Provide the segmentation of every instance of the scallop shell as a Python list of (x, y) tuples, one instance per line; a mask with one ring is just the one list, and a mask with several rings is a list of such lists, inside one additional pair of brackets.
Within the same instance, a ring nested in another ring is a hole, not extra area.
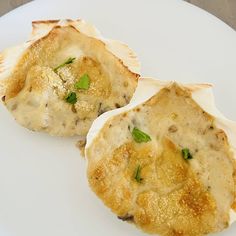
[[(4, 50), (0, 55), (0, 96), (7, 101), (12, 98), (16, 97), (23, 88), (18, 84), (22, 85), (22, 81), (17, 81), (18, 78), (13, 81), (11, 79), (11, 75), (15, 72), (18, 65), (24, 60), (25, 53), (38, 46), (36, 44), (47, 38), (56, 28), (71, 27), (77, 31), (82, 35), (84, 35), (90, 39), (97, 42), (96, 50), (102, 50), (100, 45), (114, 57), (114, 63), (118, 64), (124, 68), (124, 72), (118, 72), (120, 73), (129, 73), (129, 77), (136, 82), (131, 82), (133, 87), (132, 95), (136, 86), (140, 71), (140, 64), (134, 52), (125, 44), (115, 40), (105, 39), (94, 26), (82, 20), (50, 20), (46, 21), (34, 21), (32, 24), (33, 29), (30, 37), (28, 41), (18, 46)], [(64, 132), (62, 126), (59, 131), (57, 130), (53, 131), (42, 128), (49, 118), (47, 114), (47, 108), (43, 112), (46, 114), (37, 120), (37, 127), (28, 127), (27, 124), (31, 122), (30, 117), (26, 122), (23, 118), (15, 117), (19, 123), (28, 128), (39, 131), (43, 130), (53, 135), (66, 136), (70, 136), (76, 134), (85, 135), (87, 130), (91, 123), (91, 120), (85, 124), (86, 128), (80, 131), (77, 126), (77, 131), (73, 132), (74, 126), (69, 132)], [(77, 51), (75, 52), (71, 49), (70, 53), (79, 58), (82, 52)], [(45, 101), (45, 104), (47, 104), (46, 100), (50, 99), (52, 95), (48, 94), (46, 96), (42, 95), (42, 97)], [(22, 111), (26, 112), (25, 107), (21, 107)], [(74, 117), (72, 122), (76, 123), (76, 117)], [(11, 87), (10, 92), (8, 92), (8, 87)], [(35, 112), (35, 117), (40, 117), (36, 114)], [(69, 52), (66, 52), (70, 57)], [(40, 99), (37, 96), (36, 100)], [(71, 125), (72, 120), (69, 121)], [(126, 78), (124, 74), (123, 77)], [(79, 125), (83, 127), (84, 125)], [(25, 84), (26, 78), (24, 82)], [(20, 87), (20, 89), (16, 87)]]
[[(87, 138), (87, 143), (85, 149), (85, 156), (87, 156), (87, 152), (90, 147), (102, 128), (109, 119), (121, 113), (123, 113), (132, 109), (138, 105), (148, 100), (157, 93), (164, 87), (168, 87), (175, 82), (171, 81), (163, 81), (151, 78), (140, 78), (136, 91), (133, 97), (128, 105), (119, 109), (107, 112), (102, 115), (95, 120), (92, 125), (88, 133)], [(213, 94), (212, 85), (208, 84), (181, 84), (177, 83), (182, 87), (187, 89), (191, 92), (192, 98), (204, 111), (215, 117), (215, 123), (217, 127), (225, 131), (228, 138), (228, 141), (231, 147), (234, 158), (236, 159), (236, 123), (224, 117), (220, 111), (216, 107)], [(236, 221), (236, 212), (231, 209), (230, 212), (230, 224)]]

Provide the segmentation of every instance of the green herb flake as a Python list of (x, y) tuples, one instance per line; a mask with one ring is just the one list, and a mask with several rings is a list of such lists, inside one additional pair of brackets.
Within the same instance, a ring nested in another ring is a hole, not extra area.
[(56, 72), (57, 72), (59, 68), (61, 68), (69, 64), (73, 63), (76, 58), (73, 58), (69, 57), (66, 61), (53, 69), (55, 73)]
[(75, 83), (75, 88), (78, 89), (82, 89), (86, 90), (89, 89), (90, 85), (90, 79), (88, 75), (89, 74), (84, 74), (84, 75), (80, 77), (79, 81)]
[(141, 183), (143, 179), (141, 177), (141, 167), (142, 166), (138, 165), (135, 171), (135, 175), (134, 176), (135, 180), (139, 183)]
[(138, 129), (139, 128), (134, 127), (132, 131), (132, 136), (135, 141), (136, 142), (138, 143), (147, 142), (151, 141), (151, 137), (147, 134)]
[(182, 148), (182, 155), (185, 160), (192, 159), (193, 158), (188, 148), (184, 148), (183, 150)]
[(65, 101), (71, 104), (75, 104), (77, 101), (77, 97), (75, 92), (71, 92), (66, 96), (65, 100), (67, 100)]

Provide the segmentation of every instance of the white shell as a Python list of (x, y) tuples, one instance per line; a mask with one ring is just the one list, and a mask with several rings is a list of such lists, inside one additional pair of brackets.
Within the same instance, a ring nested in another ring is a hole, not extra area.
[[(136, 91), (133, 97), (128, 105), (119, 109), (107, 112), (103, 114), (94, 121), (87, 135), (87, 143), (85, 149), (85, 157), (88, 148), (96, 137), (101, 128), (103, 127), (107, 120), (116, 115), (124, 112), (130, 110), (140, 104), (145, 102), (157, 93), (164, 87), (169, 86), (174, 81), (161, 81), (156, 79), (148, 78), (140, 78)], [(181, 84), (182, 87), (186, 87), (192, 91), (192, 97), (195, 102), (205, 111), (215, 117), (216, 125), (219, 128), (223, 129), (227, 135), (229, 143), (230, 143), (235, 160), (236, 158), (236, 123), (224, 117), (216, 107), (213, 93), (212, 89), (212, 85), (208, 84)], [(236, 213), (231, 209), (230, 216), (230, 224), (236, 221)]]

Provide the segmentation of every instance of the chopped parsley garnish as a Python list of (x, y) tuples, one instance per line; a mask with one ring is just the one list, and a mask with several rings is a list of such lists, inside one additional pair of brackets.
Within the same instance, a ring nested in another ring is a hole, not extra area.
[(89, 74), (84, 74), (84, 75), (80, 77), (79, 81), (75, 83), (75, 88), (78, 89), (82, 89), (86, 90), (89, 89), (90, 83), (90, 79), (88, 75)]
[(75, 92), (71, 92), (66, 96), (65, 100), (67, 100), (65, 101), (71, 104), (75, 104), (77, 101), (77, 97)]
[(135, 141), (136, 142), (138, 143), (147, 142), (151, 141), (151, 137), (147, 134), (138, 129), (139, 128), (134, 127), (132, 131), (132, 136)]
[(65, 66), (66, 65), (73, 63), (73, 61), (77, 58), (70, 58), (72, 57), (69, 58), (63, 63), (53, 69), (55, 73), (56, 72), (57, 72), (59, 68), (61, 68)]
[(142, 166), (138, 165), (135, 171), (135, 175), (134, 176), (135, 180), (139, 183), (142, 183), (140, 182), (144, 179), (141, 178), (141, 167)]
[(188, 148), (184, 148), (183, 150), (182, 148), (182, 155), (185, 160), (192, 159), (193, 158)]

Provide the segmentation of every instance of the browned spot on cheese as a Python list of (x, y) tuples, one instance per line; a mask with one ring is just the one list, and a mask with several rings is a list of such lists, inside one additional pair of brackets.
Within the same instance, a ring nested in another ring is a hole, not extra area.
[(176, 230), (174, 229), (172, 230), (173, 236), (184, 236), (183, 231), (181, 230)]
[(168, 129), (168, 131), (172, 133), (177, 132), (178, 129), (176, 125), (171, 125)]
[(115, 102), (115, 107), (118, 108), (122, 107), (119, 105), (121, 104), (116, 103)]
[(227, 139), (226, 135), (223, 130), (221, 130), (216, 133), (216, 138), (221, 141), (223, 142), (227, 141)]
[(186, 189), (184, 193), (181, 197), (180, 201), (179, 201), (182, 206), (187, 208), (191, 211), (194, 216), (200, 216), (204, 214), (205, 212), (209, 212), (215, 209), (216, 207), (213, 199), (209, 192), (205, 191), (204, 190), (203, 186), (195, 179), (192, 180), (187, 183), (186, 188)]
[(105, 98), (109, 97), (111, 93), (111, 86), (109, 77), (102, 68), (100, 63), (97, 61), (89, 57), (82, 57), (82, 58), (78, 60), (71, 64), (72, 75), (73, 74), (75, 78), (75, 82), (79, 81), (80, 77), (84, 75), (84, 74), (88, 74), (90, 81), (90, 86), (88, 90), (82, 90), (84, 89), (79, 90), (81, 94), (97, 96)]
[(231, 205), (231, 207), (235, 212), (236, 210), (236, 201), (232, 203), (234, 204)]
[(104, 166), (100, 165), (102, 166), (99, 166), (94, 170), (93, 175), (96, 180), (101, 181), (104, 177), (105, 179), (105, 171)]

